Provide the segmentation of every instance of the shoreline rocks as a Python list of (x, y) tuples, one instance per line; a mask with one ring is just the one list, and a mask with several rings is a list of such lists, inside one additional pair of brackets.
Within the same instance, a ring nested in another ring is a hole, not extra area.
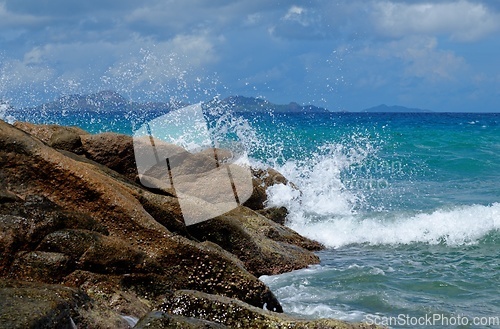
[[(0, 299), (0, 326), (11, 322), (13, 328), (33, 328), (44, 322), (64, 328), (130, 328), (130, 317), (154, 319), (151, 315), (164, 300), (178, 291), (194, 291), (261, 309), (265, 306), (272, 313), (283, 311), (279, 302), (267, 286), (258, 279), (256, 275), (281, 273), (318, 263), (319, 259), (312, 251), (322, 249), (320, 245), (244, 206), (196, 225), (185, 226), (176, 196), (164, 191), (155, 191), (138, 184), (131, 138), (113, 133), (90, 135), (77, 128), (16, 123), (17, 128), (0, 120), (0, 294), (7, 297)], [(20, 310), (29, 307), (44, 310), (32, 315), (30, 322), (22, 323), (15, 311), (17, 302)], [(226, 325), (215, 317), (200, 318), (191, 321), (194, 329), (212, 321), (214, 328), (222, 328)], [(59, 294), (62, 301), (54, 302), (48, 297), (60, 289), (69, 293)], [(186, 315), (176, 315), (172, 313), (171, 323), (183, 321)], [(35, 296), (25, 303), (17, 296)], [(151, 328), (179, 328), (163, 324)], [(48, 295), (35, 295), (36, 291), (49, 291)], [(191, 162), (204, 161), (199, 154)], [(53, 308), (45, 309), (49, 300)]]

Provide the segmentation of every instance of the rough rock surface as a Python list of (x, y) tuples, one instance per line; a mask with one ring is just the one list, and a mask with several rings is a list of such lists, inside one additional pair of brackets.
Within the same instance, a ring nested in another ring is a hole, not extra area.
[(91, 135), (86, 135), (81, 137), (84, 153), (87, 158), (106, 166), (134, 181), (136, 180), (137, 172), (132, 137), (124, 135), (112, 133), (101, 133), (103, 134)]
[[(19, 213), (16, 218), (6, 219), (2, 237), (6, 242), (1, 245), (7, 252), (3, 253), (1, 273), (10, 273), (12, 264), (16, 265), (15, 272), (26, 281), (34, 278), (21, 276), (32, 272), (28, 267), (32, 268), (24, 252), (39, 251), (62, 254), (69, 257), (67, 271), (77, 270), (126, 276), (130, 282), (135, 281), (134, 287), (146, 292), (154, 291), (160, 285), (169, 289), (194, 288), (211, 293), (225, 294), (260, 307), (266, 303), (280, 309), (279, 303), (267, 287), (243, 267), (235, 263), (219, 250), (199, 244), (184, 237), (172, 234), (161, 222), (166, 220), (161, 218), (157, 221), (143, 207), (139, 200), (150, 192), (114, 179), (90, 163), (76, 161), (56, 151), (25, 133), (0, 121), (0, 180), (7, 191), (29, 201), (31, 195), (38, 195), (68, 212), (78, 213), (81, 218), (89, 217), (104, 227), (109, 235), (79, 227), (79, 219), (72, 219), (78, 224), (73, 226), (64, 225), (65, 221), (62, 214), (52, 210), (47, 212), (53, 216), (43, 216), (44, 207), (50, 210), (50, 206), (45, 204), (39, 207), (40, 216)], [(26, 236), (14, 233), (24, 228)], [(9, 208), (23, 209), (22, 203)], [(153, 275), (155, 284), (150, 283)], [(11, 217), (11, 211), (6, 211)]]
[(240, 207), (228, 213), (198, 224), (189, 226), (188, 230), (190, 234), (200, 240), (206, 240), (214, 242), (235, 255), (244, 262), (246, 268), (256, 276), (277, 274), (306, 267), (311, 264), (319, 264), (319, 258), (308, 250), (318, 250), (322, 248), (321, 244), (301, 236), (292, 230), (274, 222), (246, 207)]
[(79, 154), (83, 153), (81, 138), (83, 136), (89, 135), (89, 133), (82, 129), (77, 127), (68, 127), (56, 125), (38, 125), (26, 122), (15, 122), (14, 126), (38, 138), (53, 148), (69, 151)]
[(167, 322), (172, 314), (189, 318), (196, 318), (224, 325), (228, 328), (272, 329), (277, 328), (304, 329), (347, 329), (376, 328), (376, 326), (361, 324), (352, 324), (332, 319), (310, 320), (299, 319), (288, 316), (284, 314), (279, 314), (254, 307), (236, 300), (220, 296), (211, 295), (195, 291), (191, 291), (179, 290), (170, 295), (159, 308), (165, 315)]
[(72, 329), (74, 322), (73, 317), (77, 316), (76, 309), (87, 301), (84, 295), (79, 293), (77, 289), (56, 285), (38, 284), (4, 280), (0, 280), (0, 328), (20, 329), (31, 328), (51, 328)]

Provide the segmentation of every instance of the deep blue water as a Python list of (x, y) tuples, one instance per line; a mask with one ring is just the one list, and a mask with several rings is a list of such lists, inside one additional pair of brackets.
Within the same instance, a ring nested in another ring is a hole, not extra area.
[[(356, 321), (385, 321), (390, 317), (409, 320), (432, 316), (446, 318), (448, 322), (433, 322), (438, 328), (494, 328), (483, 321), (497, 321), (500, 313), (500, 114), (427, 113), (421, 114), (316, 113), (312, 114), (246, 113), (225, 115), (216, 124), (208, 123), (211, 133), (220, 140), (225, 138), (238, 139), (245, 147), (255, 165), (276, 167), (300, 188), (301, 194), (286, 186), (276, 186), (268, 191), (271, 205), (286, 205), (291, 211), (287, 224), (302, 234), (323, 242), (327, 249), (319, 253), (322, 261), (320, 265), (278, 276), (260, 278), (277, 294), (287, 312), (309, 317), (333, 317)], [(132, 134), (134, 128), (151, 118), (140, 113), (102, 112), (96, 113), (67, 112), (63, 114), (17, 112), (10, 115), (19, 120), (79, 126), (91, 132), (111, 131)], [(407, 321), (401, 321), (391, 326), (403, 328), (426, 327)], [(476, 317), (484, 324), (472, 325)]]

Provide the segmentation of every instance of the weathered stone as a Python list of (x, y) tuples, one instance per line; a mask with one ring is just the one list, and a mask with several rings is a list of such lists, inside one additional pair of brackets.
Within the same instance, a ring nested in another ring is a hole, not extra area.
[(270, 207), (272, 208), (268, 208), (257, 210), (256, 211), (256, 212), (273, 221), (281, 225), (284, 225), (286, 221), (286, 218), (288, 214), (288, 210), (284, 207)]
[(80, 293), (75, 289), (58, 285), (51, 285), (36, 283), (29, 283), (5, 280), (0, 279), (0, 327), (12, 329), (51, 328), (74, 329), (74, 318), (77, 314), (75, 310), (86, 302), (86, 296)]
[(63, 277), (70, 273), (73, 269), (70, 257), (60, 253), (56, 253), (39, 251), (33, 251), (31, 252), (21, 252), (17, 254), (9, 272), (9, 277), (16, 279), (27, 278), (25, 280), (49, 283), (59, 283)]
[(137, 323), (134, 329), (224, 329), (229, 328), (221, 324), (214, 322), (190, 317), (186, 317), (180, 316), (158, 311), (155, 311), (148, 314)]
[(111, 169), (125, 176), (132, 181), (135, 181), (137, 175), (138, 175), (134, 152), (133, 140), (131, 136), (113, 133), (102, 133), (95, 135), (86, 135), (81, 137), (84, 153), (86, 157)]
[[(188, 227), (188, 232), (199, 240), (206, 241), (211, 241), (219, 245), (226, 250), (234, 254), (242, 260), (248, 270), (256, 276), (277, 274), (306, 267), (310, 265), (319, 263), (319, 257), (302, 247), (306, 246), (310, 249), (320, 249), (321, 245), (301, 236), (292, 230), (274, 222), (245, 207), (240, 207), (230, 212), (204, 222)], [(318, 248), (310, 248), (314, 244)]]
[(48, 144), (52, 147), (56, 149), (60, 149), (70, 151), (79, 154), (83, 152), (81, 139), (79, 134), (78, 134), (73, 131), (65, 130), (61, 130), (56, 132), (52, 135)]
[[(125, 276), (125, 271), (131, 271), (131, 277), (139, 278), (143, 282), (140, 288), (149, 293), (155, 291), (157, 285), (164, 285), (174, 289), (191, 288), (241, 299), (255, 306), (271, 305), (279, 311), (279, 302), (264, 284), (239, 265), (215, 248), (198, 244), (180, 236), (175, 236), (163, 225), (157, 221), (145, 210), (140, 201), (148, 192), (131, 183), (125, 183), (114, 178), (94, 164), (75, 160), (47, 146), (23, 132), (0, 121), (0, 180), (8, 190), (24, 198), (34, 194), (44, 196), (66, 211), (85, 214), (103, 225), (113, 241), (119, 241), (124, 250), (136, 250), (138, 254), (144, 255), (145, 263), (136, 261), (118, 252), (115, 259), (108, 253), (114, 249), (109, 245), (103, 244), (110, 249), (101, 255), (97, 249), (90, 247), (101, 245), (93, 241), (78, 260), (77, 267), (91, 271), (100, 271), (109, 275), (102, 278), (106, 281), (112, 273)], [(61, 250), (55, 248), (55, 244), (48, 244), (45, 240), (38, 251), (57, 252), (65, 253)], [(41, 239), (45, 236), (53, 237), (62, 227), (58, 224), (52, 226), (39, 237)], [(22, 251), (33, 251), (36, 243), (25, 248), (14, 248), (15, 252)], [(145, 281), (148, 275), (152, 275), (156, 281)], [(124, 265), (131, 259), (133, 266)], [(99, 241), (108, 240), (100, 236)], [(102, 263), (97, 262), (98, 258), (102, 258)], [(149, 270), (153, 274), (145, 274)]]
[(231, 328), (273, 329), (278, 328), (303, 329), (359, 329), (378, 328), (374, 325), (349, 323), (332, 319), (312, 320), (299, 319), (288, 316), (284, 314), (279, 314), (251, 306), (240, 301), (221, 296), (211, 295), (195, 291), (180, 290), (175, 292), (165, 300), (165, 301), (158, 309), (165, 313), (191, 318), (200, 319), (221, 324)]

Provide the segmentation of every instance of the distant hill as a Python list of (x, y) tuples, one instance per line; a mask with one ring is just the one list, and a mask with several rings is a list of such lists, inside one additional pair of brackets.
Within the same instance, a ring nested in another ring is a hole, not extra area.
[(272, 111), (278, 113), (327, 113), (329, 112), (326, 108), (319, 107), (312, 105), (301, 105), (292, 101), (288, 104), (281, 105), (272, 103), (266, 100), (259, 98), (239, 96), (232, 96), (223, 100), (223, 103), (228, 104), (234, 112), (253, 112)]
[[(98, 112), (102, 111), (149, 112), (168, 112), (171, 110), (179, 108), (188, 104), (165, 102), (145, 102), (145, 103), (129, 101), (119, 94), (113, 91), (100, 91), (102, 92), (84, 95), (77, 94), (71, 95), (65, 95), (54, 101), (43, 104), (30, 109), (40, 110), (45, 112), (74, 111)], [(239, 96), (231, 96), (217, 102), (208, 102), (207, 105), (216, 104), (225, 105), (233, 111), (238, 112), (272, 111), (280, 113), (307, 113), (330, 112), (324, 108), (311, 105), (303, 105), (293, 102), (283, 105), (275, 104), (263, 99), (259, 98)]]
[(360, 112), (375, 113), (429, 113), (433, 111), (421, 109), (415, 108), (408, 108), (408, 107), (393, 105), (395, 106), (390, 106), (383, 104), (381, 105), (380, 105), (363, 110)]
[(77, 94), (71, 95), (66, 95), (61, 97), (55, 101), (36, 106), (35, 109), (51, 112), (56, 111), (129, 111), (149, 111), (153, 110), (158, 111), (168, 111), (175, 107), (181, 106), (183, 105), (170, 103), (156, 102), (147, 102), (143, 103), (128, 101), (121, 95), (113, 91), (100, 91), (102, 92), (84, 95)]

